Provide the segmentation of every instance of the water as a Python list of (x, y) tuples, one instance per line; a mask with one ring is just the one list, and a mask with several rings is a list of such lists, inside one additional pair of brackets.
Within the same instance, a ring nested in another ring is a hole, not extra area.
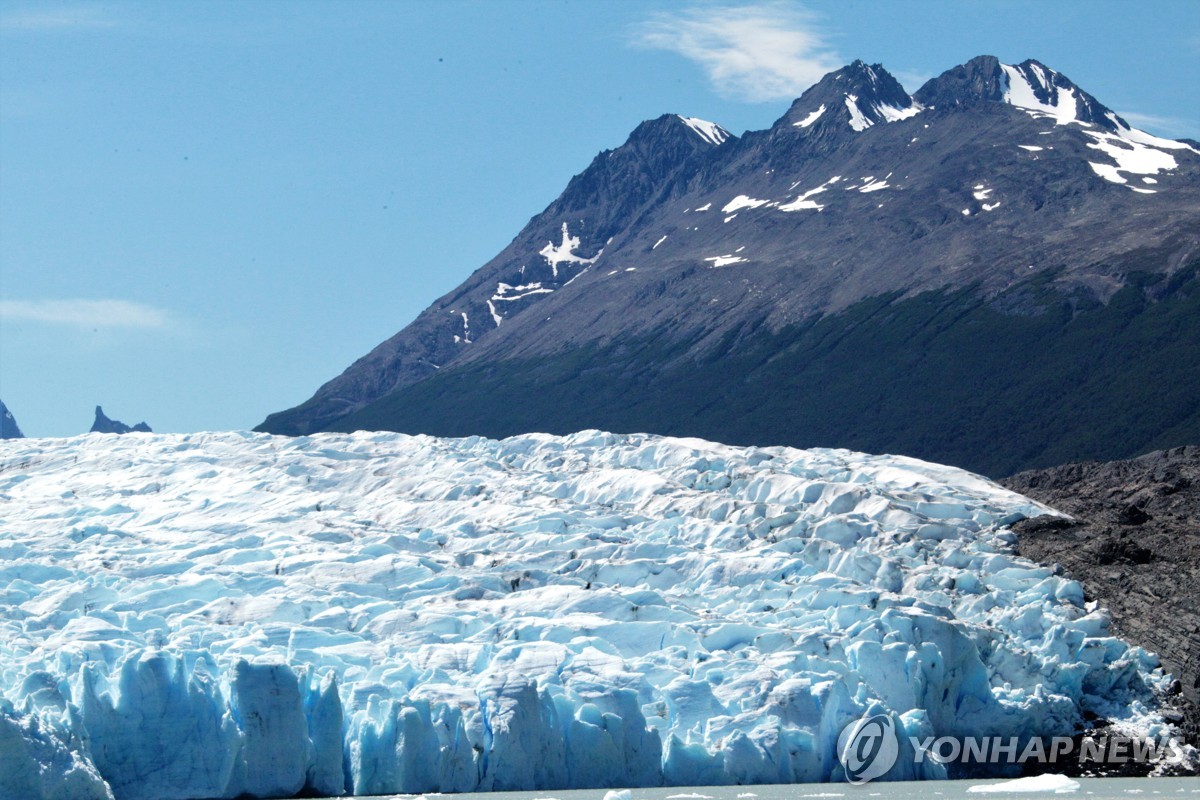
[[(1039, 798), (1056, 797), (1098, 800), (1200, 799), (1200, 778), (1078, 778), (1079, 789), (1062, 795), (1051, 792), (989, 793), (968, 792), (970, 787), (1003, 782), (995, 780), (871, 783), (861, 786), (842, 784), (809, 784), (705, 787), (679, 787), (632, 789), (633, 800), (929, 800), (956, 798), (983, 800), (990, 798)], [(603, 800), (606, 789), (475, 793), (441, 796), (450, 800)], [(380, 796), (397, 800), (414, 800), (421, 796), (407, 795)]]

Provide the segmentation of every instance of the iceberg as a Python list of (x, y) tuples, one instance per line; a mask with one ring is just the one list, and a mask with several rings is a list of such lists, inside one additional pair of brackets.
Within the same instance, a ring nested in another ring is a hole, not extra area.
[[(1112, 636), (1104, 611), (1086, 603), (1080, 584), (1014, 555), (1010, 523), (1053, 511), (968, 472), (906, 458), (837, 450), (733, 447), (698, 440), (587, 431), (568, 436), (524, 435), (501, 441), (362, 433), (288, 438), (246, 432), (11, 440), (0, 447), (0, 795), (34, 798), (217, 798), (839, 781), (846, 778), (836, 756), (839, 732), (864, 714), (885, 714), (912, 736), (1069, 736), (1090, 713), (1151, 736), (1169, 730), (1155, 697), (1169, 682), (1153, 656)], [(955, 766), (899, 760), (887, 779), (960, 778)]]
[(1026, 777), (994, 784), (984, 784), (967, 787), (967, 793), (997, 794), (1016, 793), (1043, 793), (1064, 794), (1076, 792), (1080, 787), (1079, 783), (1066, 776), (1057, 774), (1045, 774), (1045, 775)]

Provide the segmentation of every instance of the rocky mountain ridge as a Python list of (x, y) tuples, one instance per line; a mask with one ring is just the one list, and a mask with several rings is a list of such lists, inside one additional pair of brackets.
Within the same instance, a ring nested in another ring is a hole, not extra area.
[[(1134, 350), (1148, 349), (1160, 372), (1198, 345), (1196, 325), (1178, 331), (1200, 257), (1200, 150), (1138, 131), (1064, 76), (1034, 60), (1013, 66), (982, 56), (935, 78), (910, 97), (881, 66), (855, 62), (808, 89), (770, 129), (734, 137), (713, 124), (670, 115), (640, 125), (624, 146), (602, 153), (494, 259), (303, 404), (267, 418), (259, 430), (295, 434), (326, 429), (382, 428), (453, 435), (575, 430), (587, 427), (700, 435), (737, 443), (850, 446), (947, 461), (994, 474), (1086, 456), (1114, 457), (1081, 441), (1059, 450), (1043, 439), (1025, 441), (996, 459), (973, 442), (924, 442), (895, 434), (914, 413), (931, 413), (918, 403), (874, 404), (879, 423), (863, 427), (862, 415), (843, 416), (820, 375), (799, 386), (780, 385), (798, 369), (770, 373), (790, 351), (810, 350), (812, 326), (832, 327), (819, 346), (864, 333), (892, 363), (915, 359), (905, 340), (943, 337), (948, 359), (978, 363), (966, 381), (1019, 385), (1036, 371), (1006, 348), (978, 353), (999, 335), (973, 336), (964, 324), (1024, 340), (1035, 330), (1070, 365), (1084, 326), (1116, 330), (1118, 355), (1089, 372), (1110, 386), (1088, 387), (1109, 409), (1142, 403), (1135, 387), (1114, 388), (1108, 374), (1135, 372)], [(1200, 413), (1173, 405), (1115, 455), (1162, 446), (1165, 431), (1200, 432)], [(1040, 379), (1012, 394), (993, 426), (1005, 431), (1021, 408), (1044, 408), (1065, 388)], [(842, 376), (857, 368), (841, 354), (823, 353), (822, 373)], [(729, 385), (743, 393), (727, 414), (712, 408)], [(924, 387), (899, 375), (894, 396), (915, 399)], [(1111, 302), (1131, 289), (1146, 307), (1132, 312)], [(928, 307), (907, 327), (896, 323), (914, 301)], [(871, 377), (863, 375), (842, 388), (871, 391)], [(721, 375), (716, 385), (687, 378), (703, 371)], [(754, 364), (728, 367), (738, 353), (753, 353)], [(512, 390), (533, 369), (541, 377), (520, 391)], [(1086, 437), (1092, 421), (1084, 420), (1068, 436)], [(1140, 339), (1120, 332), (1148, 328)], [(780, 405), (779, 391), (798, 393)], [(663, 385), (679, 389), (664, 400)]]

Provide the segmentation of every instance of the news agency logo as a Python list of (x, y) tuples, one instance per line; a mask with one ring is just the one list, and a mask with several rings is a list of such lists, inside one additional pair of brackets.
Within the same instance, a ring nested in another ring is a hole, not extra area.
[(844, 769), (848, 783), (859, 785), (867, 783), (887, 773), (895, 763), (900, 752), (894, 720), (886, 714), (877, 714), (857, 720), (844, 727), (837, 744), (838, 758)]
[[(949, 768), (985, 765), (1064, 765), (1072, 761), (1085, 768), (1118, 766), (1133, 763), (1183, 766), (1192, 769), (1200, 768), (1200, 753), (1171, 737), (1141, 738), (1113, 733), (1093, 734), (1076, 738), (1065, 736), (1043, 737), (991, 736), (977, 737), (931, 736), (906, 738), (916, 769), (928, 761)], [(893, 717), (886, 714), (875, 714), (853, 721), (842, 730), (837, 743), (837, 754), (848, 783), (860, 785), (887, 775), (899, 758), (900, 740)]]

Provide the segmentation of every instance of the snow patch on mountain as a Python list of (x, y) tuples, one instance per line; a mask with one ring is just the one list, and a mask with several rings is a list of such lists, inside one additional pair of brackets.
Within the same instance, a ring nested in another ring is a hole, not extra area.
[(579, 237), (570, 235), (567, 222), (563, 222), (561, 228), (562, 239), (559, 245), (555, 245), (551, 240), (538, 252), (551, 267), (554, 278), (558, 278), (559, 265), (566, 263), (589, 265), (595, 263), (603, 253), (603, 247), (594, 257), (588, 258), (576, 254), (575, 250), (582, 244)]
[(793, 123), (794, 126), (804, 128), (810, 127), (814, 123), (823, 115), (826, 109), (826, 105), (822, 103), (819, 108), (809, 114), (803, 119), (797, 122)]
[(515, 301), (539, 294), (553, 293), (552, 289), (544, 287), (538, 282), (516, 286), (501, 282), (498, 285), (496, 293), (490, 298), (495, 301)]
[(1039, 98), (1032, 83), (1020, 69), (1011, 65), (999, 64), (1006, 78), (1006, 86), (1003, 97), (1005, 101), (1017, 107), (1043, 114), (1055, 119), (1057, 124), (1081, 123), (1077, 117), (1079, 104), (1073, 88), (1056, 86), (1050, 76), (1058, 74), (1032, 63), (1029, 68), (1039, 82), (1038, 88), (1051, 98), (1048, 103)]
[(767, 200), (754, 199), (746, 195), (739, 195), (730, 201), (721, 209), (723, 213), (727, 214), (745, 208), (758, 208), (770, 204), (771, 201)]
[(848, 94), (845, 97), (845, 103), (850, 115), (850, 127), (857, 132), (861, 132), (874, 124), (872, 120), (868, 119), (858, 105), (858, 97), (854, 95)]
[(900, 108), (886, 104), (881, 104), (876, 107), (879, 114), (883, 117), (886, 122), (898, 122), (912, 117), (924, 110), (920, 104), (914, 102), (909, 106), (904, 108)]
[(828, 190), (828, 188), (840, 180), (842, 176), (835, 176), (824, 183), (799, 195), (791, 201), (778, 206), (778, 210), (786, 212), (792, 212), (804, 210), (813, 210), (820, 211), (825, 207), (809, 198)]
[(463, 330), (461, 336), (457, 334), (453, 336), (455, 343), (472, 344), (470, 329), (469, 318), (467, 312), (458, 312), (451, 310), (450, 314), (461, 316)]
[[(28, 797), (140, 798), (407, 793), (639, 785), (826, 781), (841, 777), (834, 752), (841, 728), (864, 713), (886, 713), (906, 735), (1054, 735), (1072, 732), (1089, 712), (1150, 735), (1168, 732), (1152, 693), (1169, 685), (1151, 656), (1110, 636), (1106, 614), (1085, 601), (1081, 584), (1014, 556), (1008, 523), (1049, 510), (972, 474), (912, 459), (841, 451), (730, 447), (703, 441), (589, 431), (565, 437), (532, 434), (499, 441), (365, 433), (289, 438), (240, 433), (16, 440), (0, 444), (0, 784)], [(947, 777), (942, 766), (902, 761), (893, 778)], [(31, 785), (48, 775), (67, 795)]]
[(891, 177), (892, 173), (888, 173), (885, 177), (877, 180), (872, 176), (867, 176), (863, 178), (864, 184), (860, 187), (849, 187), (857, 189), (861, 193), (868, 193), (881, 190), (887, 188), (891, 188), (887, 180)]
[(1094, 131), (1085, 131), (1086, 135), (1095, 140), (1088, 147), (1102, 152), (1114, 161), (1116, 165), (1088, 162), (1097, 174), (1114, 183), (1123, 184), (1127, 183), (1127, 178), (1119, 173), (1124, 172), (1139, 175), (1151, 175), (1176, 169), (1180, 166), (1173, 155), (1160, 149), (1121, 136)]
[(680, 116), (679, 119), (706, 141), (714, 145), (719, 146), (730, 137), (730, 133), (715, 123), (697, 118)]
[(880, 121), (887, 123), (896, 122), (910, 118), (924, 109), (921, 105), (911, 101), (909, 106), (902, 108), (883, 103), (867, 103), (865, 110), (858, 96), (851, 94), (845, 94), (845, 105), (850, 115), (849, 126), (858, 133), (865, 130)]

